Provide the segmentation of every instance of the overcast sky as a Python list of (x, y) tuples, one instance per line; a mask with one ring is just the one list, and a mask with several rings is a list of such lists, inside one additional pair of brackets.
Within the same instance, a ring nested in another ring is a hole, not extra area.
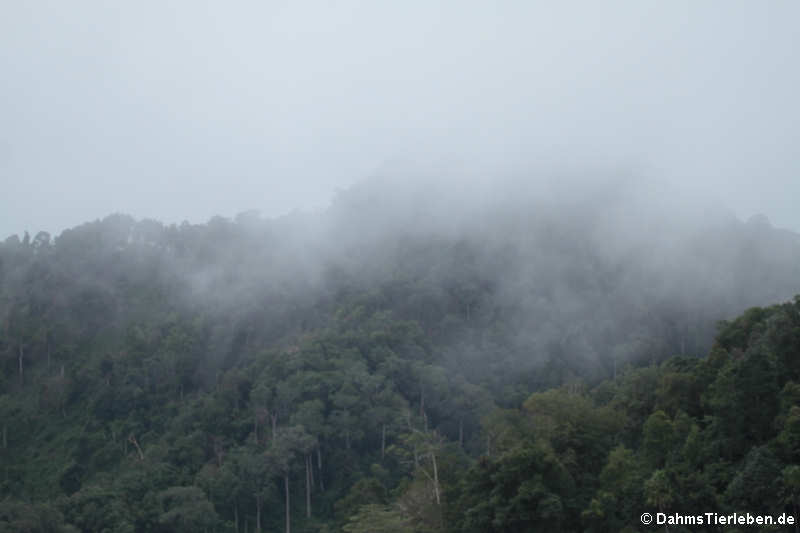
[(253, 208), (267, 215), (326, 205), (334, 193), (397, 159), (481, 162), (486, 170), (538, 160), (635, 165), (692, 193), (715, 195), (743, 218), (761, 211), (776, 225), (800, 230), (800, 86), (800, 2), (669, 1), (663, 2), (344, 1), (78, 1), (0, 0), (0, 236), (43, 229), (54, 232), (116, 211), (173, 222), (202, 222), (216, 214), (228, 216)]

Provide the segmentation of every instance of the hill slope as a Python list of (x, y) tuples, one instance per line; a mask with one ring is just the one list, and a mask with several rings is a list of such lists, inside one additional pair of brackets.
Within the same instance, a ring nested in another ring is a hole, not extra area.
[[(800, 290), (800, 239), (759, 219), (744, 224), (729, 216), (657, 201), (627, 182), (608, 182), (577, 196), (566, 186), (459, 189), (376, 179), (342, 192), (328, 211), (264, 221), (251, 213), (198, 225), (168, 226), (118, 215), (63, 232), (59, 237), (10, 238), (0, 246), (0, 407), (3, 461), (1, 527), (34, 531), (127, 531), (237, 531), (285, 527), (287, 513), (296, 531), (361, 530), (443, 529), (509, 531), (556, 519), (563, 530), (617, 527), (638, 516), (608, 509), (640, 509), (634, 487), (670, 482), (671, 499), (657, 502), (662, 507), (676, 506), (691, 477), (720, 510), (736, 502), (734, 479), (753, 461), (772, 461), (769, 468), (793, 461), (791, 436), (780, 437), (791, 417), (796, 304), (749, 312), (722, 329), (709, 359), (716, 323), (751, 306), (786, 299)], [(520, 489), (527, 473), (544, 472), (544, 487)], [(517, 516), (534, 503), (539, 512), (523, 524), (499, 518)], [(606, 472), (615, 460), (625, 463), (625, 482)], [(700, 460), (710, 469), (697, 480), (686, 470)], [(762, 494), (775, 510), (784, 500)], [(504, 501), (516, 490), (521, 500)]]

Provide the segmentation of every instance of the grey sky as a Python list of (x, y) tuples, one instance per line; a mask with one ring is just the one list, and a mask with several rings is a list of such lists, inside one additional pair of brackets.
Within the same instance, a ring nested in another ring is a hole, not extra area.
[(781, 2), (578, 2), (288, 1), (56, 2), (0, 0), (0, 235), (45, 229), (52, 232), (117, 211), (172, 222), (201, 222), (216, 214), (228, 216), (253, 208), (269, 215), (326, 204), (337, 187), (345, 187), (395, 159), (468, 161), (489, 170), (546, 159), (554, 161), (634, 165), (693, 194), (714, 195), (744, 218), (762, 211), (777, 225), (800, 230), (799, 84), (800, 74), (799, 2)]

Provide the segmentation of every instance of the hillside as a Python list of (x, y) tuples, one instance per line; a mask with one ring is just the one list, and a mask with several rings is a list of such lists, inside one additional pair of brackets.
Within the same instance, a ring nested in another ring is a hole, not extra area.
[(8, 238), (0, 247), (0, 416), (2, 424), (0, 531), (279, 531), (419, 531), (636, 530), (639, 514), (648, 509), (791, 511), (799, 498), (796, 431), (800, 301), (762, 308), (800, 293), (800, 237), (756, 217), (745, 224), (723, 211), (666, 201), (622, 179), (576, 193), (567, 185), (456, 188), (383, 178), (366, 181), (340, 194), (328, 210), (264, 220), (252, 212), (199, 225), (170, 225), (118, 215), (67, 230), (54, 239), (45, 233)]

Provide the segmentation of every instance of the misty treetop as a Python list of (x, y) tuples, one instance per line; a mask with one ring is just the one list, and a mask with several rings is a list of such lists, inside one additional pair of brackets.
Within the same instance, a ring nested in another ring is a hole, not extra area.
[(252, 212), (199, 225), (170, 225), (118, 215), (67, 230), (54, 239), (46, 233), (9, 238), (0, 245), (0, 465), (0, 531), (479, 531), (635, 531), (644, 510), (796, 510), (800, 491), (798, 467), (800, 302), (746, 309), (785, 300), (800, 291), (800, 238), (758, 219), (743, 223), (728, 215), (652, 200), (628, 180), (612, 181), (580, 193), (556, 183), (544, 192), (513, 183), (507, 188), (430, 190), (422, 183), (375, 178), (343, 192), (327, 211), (264, 220)]

